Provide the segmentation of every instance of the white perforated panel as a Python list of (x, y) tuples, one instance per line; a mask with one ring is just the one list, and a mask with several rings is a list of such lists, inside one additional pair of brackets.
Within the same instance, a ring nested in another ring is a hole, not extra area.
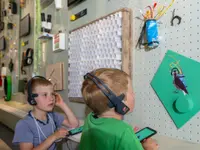
[(82, 97), (81, 92), (81, 86), (83, 81), (83, 77), (86, 73), (91, 71), (97, 68), (116, 68), (121, 69), (122, 65), (122, 51), (121, 53), (122, 45), (122, 12), (118, 12), (103, 19), (99, 20), (84, 27), (80, 29), (74, 31), (70, 33), (69, 38), (69, 70), (68, 68), (69, 74), (68, 78), (69, 82), (68, 89), (69, 87), (69, 97)]
[[(200, 62), (200, 2), (197, 0), (188, 1), (190, 0), (184, 0), (180, 1), (175, 1), (175, 3), (164, 16), (160, 19), (161, 23), (159, 26), (159, 33), (161, 37), (161, 41), (160, 46), (156, 49), (148, 52), (144, 50), (133, 49), (133, 82), (135, 93), (136, 104), (134, 113), (130, 114), (124, 119), (131, 124), (137, 125), (142, 128), (142, 127), (149, 126), (156, 129), (159, 134), (168, 136), (189, 141), (194, 142), (200, 143), (200, 114), (198, 114), (191, 119), (188, 123), (184, 125), (181, 129), (177, 130), (177, 129), (163, 106), (151, 87), (150, 83), (161, 62), (166, 51), (169, 49), (191, 58)], [(141, 29), (142, 22), (134, 18), (140, 14), (138, 10), (144, 8), (148, 5), (153, 4), (153, 0), (109, 0), (107, 3), (107, 12), (112, 11), (121, 7), (128, 7), (133, 9), (134, 13), (133, 17), (134, 25), (133, 23), (134, 31), (134, 44), (139, 36)], [(175, 22), (175, 26), (172, 27), (170, 24), (173, 9), (175, 9), (175, 15), (178, 15), (182, 17), (182, 21), (180, 25), (176, 25), (176, 20)], [(167, 4), (172, 1), (159, 0), (159, 3)]]

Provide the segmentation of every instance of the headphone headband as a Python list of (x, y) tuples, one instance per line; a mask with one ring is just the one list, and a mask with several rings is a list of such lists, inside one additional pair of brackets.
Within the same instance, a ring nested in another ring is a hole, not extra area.
[(111, 108), (115, 107), (116, 112), (118, 112), (120, 114), (125, 115), (130, 109), (121, 101), (124, 99), (125, 95), (123, 94), (119, 95), (121, 96), (116, 96), (113, 92), (113, 91), (109, 89), (107, 85), (105, 85), (105, 83), (97, 77), (94, 75), (90, 73), (87, 73), (84, 77), (84, 79), (89, 79), (93, 81), (96, 85), (109, 100), (109, 102), (108, 106)]
[(85, 79), (89, 78), (90, 79), (96, 84), (99, 89), (101, 89), (101, 90), (104, 94), (106, 96), (110, 99), (112, 95), (116, 95), (107, 87), (108, 86), (104, 84), (103, 81), (98, 78), (92, 74), (88, 73), (84, 76)]
[(33, 52), (33, 49), (32, 48), (28, 48), (26, 51), (26, 55), (28, 58), (29, 54), (30, 52), (32, 57)]

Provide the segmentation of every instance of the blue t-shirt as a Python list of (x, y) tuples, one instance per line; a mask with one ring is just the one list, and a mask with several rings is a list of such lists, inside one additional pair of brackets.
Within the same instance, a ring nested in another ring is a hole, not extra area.
[[(53, 134), (56, 130), (62, 126), (62, 122), (64, 121), (64, 116), (58, 113), (54, 112), (48, 113), (47, 117), (47, 121), (45, 122), (38, 120), (34, 120), (34, 119), (31, 114), (31, 112), (29, 112), (29, 114), (23, 119), (18, 122), (15, 128), (15, 132), (13, 140), (13, 144), (26, 143), (33, 143), (34, 147), (36, 147), (46, 140), (46, 137), (48, 137)], [(56, 145), (54, 142), (49, 148), (49, 150), (54, 150), (56, 149)], [(38, 124), (40, 128), (40, 129), (38, 128), (36, 124)], [(42, 132), (40, 130), (41, 128)], [(41, 139), (41, 143), (40, 141)]]

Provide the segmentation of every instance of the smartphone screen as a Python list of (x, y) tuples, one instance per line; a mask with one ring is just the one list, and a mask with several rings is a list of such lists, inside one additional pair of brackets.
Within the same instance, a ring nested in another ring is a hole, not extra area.
[(143, 140), (148, 138), (156, 134), (158, 132), (148, 127), (147, 127), (145, 128), (144, 128), (141, 130), (137, 132), (136, 131), (136, 135), (140, 141), (140, 142), (143, 141)]
[(69, 135), (74, 135), (79, 133), (82, 132), (83, 128), (83, 126), (80, 126), (80, 127), (73, 129), (69, 131)]

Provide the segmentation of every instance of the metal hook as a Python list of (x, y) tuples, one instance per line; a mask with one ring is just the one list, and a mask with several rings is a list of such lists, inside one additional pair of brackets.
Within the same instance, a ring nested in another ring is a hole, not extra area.
[(174, 26), (174, 23), (173, 23), (176, 18), (178, 21), (178, 23), (176, 24), (180, 25), (182, 18), (181, 17), (176, 15), (175, 17), (175, 8), (172, 13), (171, 26)]

